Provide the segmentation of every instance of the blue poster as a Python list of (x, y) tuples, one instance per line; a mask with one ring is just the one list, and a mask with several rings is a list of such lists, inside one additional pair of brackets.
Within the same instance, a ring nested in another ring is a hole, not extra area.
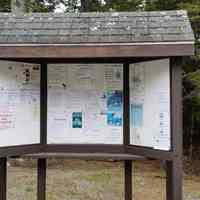
[(72, 127), (75, 128), (82, 128), (82, 112), (73, 112), (72, 115)]
[(110, 91), (108, 92), (107, 93), (107, 124), (111, 126), (122, 126), (122, 121), (123, 103), (123, 95), (122, 91)]
[(131, 120), (131, 123), (134, 128), (137, 128), (142, 126), (143, 124), (143, 105), (141, 104), (131, 104), (131, 113), (130, 111), (131, 118), (130, 116)]

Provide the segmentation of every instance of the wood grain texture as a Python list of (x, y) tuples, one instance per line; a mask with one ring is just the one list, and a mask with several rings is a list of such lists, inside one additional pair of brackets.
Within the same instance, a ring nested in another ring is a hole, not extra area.
[(117, 58), (122, 57), (120, 58), (143, 57), (159, 57), (182, 56), (194, 55), (194, 44), (155, 44), (147, 45), (149, 44), (139, 45), (133, 45), (135, 44), (129, 45), (124, 44), (122, 45), (111, 45), (113, 44), (103, 46), (99, 46), (94, 44), (93, 46), (86, 46), (82, 45), (78, 46), (23, 46), (0, 46), (0, 58), (4, 59), (29, 58), (35, 58), (39, 59), (44, 58), (55, 58), (53, 59), (60, 58), (70, 58), (68, 59), (77, 58), (77, 59), (84, 58)]

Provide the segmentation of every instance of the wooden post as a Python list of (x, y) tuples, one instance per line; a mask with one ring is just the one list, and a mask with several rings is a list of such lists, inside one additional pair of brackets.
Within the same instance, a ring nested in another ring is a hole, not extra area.
[[(48, 88), (47, 75), (47, 64), (45, 63), (43, 64), (41, 64), (41, 77), (40, 86), (41, 84), (40, 91), (40, 141), (43, 146), (44, 145), (47, 143), (47, 92)], [(37, 186), (38, 184), (37, 193), (37, 199), (40, 200), (45, 200), (46, 198), (46, 159), (38, 159), (38, 181)]]
[[(130, 103), (129, 78), (129, 64), (124, 64), (123, 67), (123, 107), (123, 125), (124, 141), (124, 145), (129, 145), (130, 143)], [(132, 161), (128, 160), (127, 159), (124, 163), (125, 173), (125, 191), (124, 189), (125, 195), (125, 200), (132, 200)]]
[(174, 155), (172, 161), (167, 161), (167, 194), (167, 200), (182, 200), (182, 175), (183, 171), (182, 162), (182, 152), (183, 154), (182, 146), (182, 142), (183, 138), (182, 134), (182, 72), (181, 65), (179, 61), (179, 59), (171, 58), (170, 62), (171, 76), (171, 121), (172, 151)]
[(7, 198), (7, 158), (0, 158), (0, 200), (6, 200)]
[(81, 0), (81, 12), (89, 12), (89, 1), (87, 0)]
[(38, 159), (38, 175), (37, 179), (38, 177), (37, 181), (38, 179), (37, 190), (37, 200), (45, 200), (46, 198), (46, 159)]
[(126, 162), (125, 160), (125, 200), (132, 200), (132, 162), (131, 160), (127, 160)]

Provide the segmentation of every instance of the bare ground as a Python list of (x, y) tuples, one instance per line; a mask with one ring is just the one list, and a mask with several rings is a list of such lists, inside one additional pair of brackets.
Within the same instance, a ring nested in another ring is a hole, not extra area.
[[(119, 162), (103, 162), (81, 161), (70, 160), (66, 161), (56, 161), (54, 160), (49, 162), (47, 178), (47, 200), (123, 200), (123, 163)], [(155, 161), (138, 161), (134, 163), (134, 173), (133, 177), (134, 183), (134, 200), (165, 200), (165, 184), (166, 180), (165, 173), (161, 164)], [(34, 165), (28, 166), (22, 163), (19, 165), (16, 163), (8, 168), (8, 200), (36, 200), (36, 169)], [(200, 175), (184, 175), (184, 200), (200, 200)]]

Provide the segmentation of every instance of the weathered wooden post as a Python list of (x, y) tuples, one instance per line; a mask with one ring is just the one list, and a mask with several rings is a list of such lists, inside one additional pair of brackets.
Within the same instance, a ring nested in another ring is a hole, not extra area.
[(0, 158), (0, 200), (6, 200), (7, 194), (7, 158)]

